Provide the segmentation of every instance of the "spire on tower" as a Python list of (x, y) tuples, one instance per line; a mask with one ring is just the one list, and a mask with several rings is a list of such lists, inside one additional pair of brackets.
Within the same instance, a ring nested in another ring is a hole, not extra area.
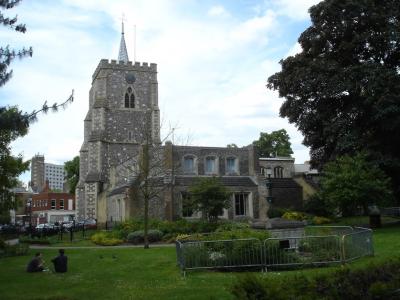
[(129, 61), (128, 54), (124, 37), (124, 23), (122, 19), (122, 29), (120, 45), (118, 59), (120, 61), (122, 61), (126, 63)]

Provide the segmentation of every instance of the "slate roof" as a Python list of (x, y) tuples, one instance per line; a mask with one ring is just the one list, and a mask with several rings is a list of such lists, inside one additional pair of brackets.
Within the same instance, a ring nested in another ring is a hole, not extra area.
[(299, 185), (291, 178), (271, 178), (272, 186), (272, 188), (299, 188)]
[[(132, 180), (130, 181), (125, 183), (121, 185), (116, 187), (108, 193), (108, 196), (111, 196), (125, 193), (126, 189), (132, 184)], [(165, 179), (162, 177), (158, 177), (151, 180), (155, 181), (151, 184), (156, 187), (160, 187), (164, 185), (163, 180)]]
[[(221, 176), (223, 177), (218, 177), (222, 182), (226, 186), (234, 186), (253, 187), (257, 187), (257, 184), (248, 176)], [(193, 184), (200, 178), (205, 178), (198, 176), (175, 176), (175, 186), (189, 186)], [(108, 196), (111, 196), (125, 193), (125, 190), (129, 187), (130, 183), (125, 183), (115, 188), (108, 193)], [(153, 178), (155, 186), (158, 187), (164, 186), (164, 177), (156, 177), (158, 178)]]
[[(251, 187), (255, 187), (258, 185), (248, 176), (220, 176), (222, 177), (218, 177), (221, 181), (223, 185), (228, 186), (240, 186)], [(175, 185), (185, 186), (189, 186), (193, 184), (200, 178), (204, 178), (206, 177), (192, 176), (176, 176), (175, 179)]]
[(108, 196), (111, 196), (125, 193), (126, 189), (129, 187), (128, 183), (126, 184), (125, 185), (114, 188), (109, 194), (108, 192)]
[(92, 172), (88, 174), (85, 179), (85, 182), (97, 182), (101, 181), (102, 182), (104, 181), (100, 173), (96, 172)]

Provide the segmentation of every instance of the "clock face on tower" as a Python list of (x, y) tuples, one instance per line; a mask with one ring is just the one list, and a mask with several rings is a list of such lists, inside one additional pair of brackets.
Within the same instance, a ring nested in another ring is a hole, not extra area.
[(133, 84), (136, 80), (136, 79), (133, 73), (131, 71), (129, 74), (128, 72), (125, 76), (126, 82), (129, 84)]

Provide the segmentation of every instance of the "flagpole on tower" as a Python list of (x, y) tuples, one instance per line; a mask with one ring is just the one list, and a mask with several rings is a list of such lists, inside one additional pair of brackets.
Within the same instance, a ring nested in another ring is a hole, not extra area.
[(136, 23), (134, 26), (134, 64), (136, 61)]

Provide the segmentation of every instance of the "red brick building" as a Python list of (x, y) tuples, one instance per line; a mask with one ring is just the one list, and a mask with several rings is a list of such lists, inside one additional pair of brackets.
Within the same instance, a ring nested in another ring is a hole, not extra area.
[(32, 215), (32, 224), (51, 223), (60, 222), (64, 221), (68, 221), (76, 215), (76, 209), (75, 198), (74, 194), (53, 192), (49, 189), (48, 180), (44, 189), (41, 193), (32, 195), (32, 201), (31, 205)]

